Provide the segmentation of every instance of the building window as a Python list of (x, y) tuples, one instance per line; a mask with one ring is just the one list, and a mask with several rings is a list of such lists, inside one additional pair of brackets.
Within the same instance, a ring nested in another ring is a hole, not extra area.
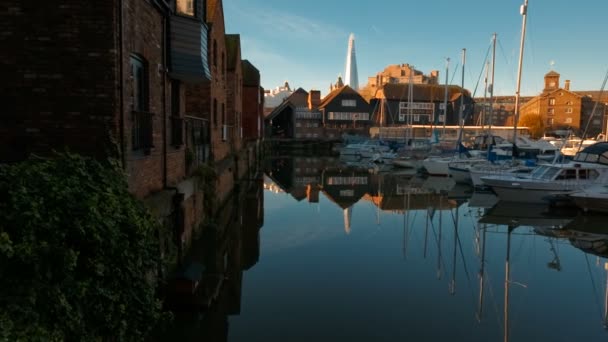
[(568, 101), (567, 100), (566, 105), (572, 105), (572, 101)]
[(555, 105), (555, 98), (549, 98), (549, 105)]
[(573, 109), (569, 107), (567, 108), (566, 108), (565, 112), (568, 113), (573, 113)]
[(153, 147), (153, 120), (152, 113), (148, 113), (149, 105), (149, 89), (147, 64), (145, 60), (138, 56), (131, 56), (130, 62), (131, 66), (132, 92), (132, 108), (133, 112), (132, 121), (132, 146), (133, 150), (143, 149), (145, 152), (149, 152), (149, 149)]
[(564, 122), (568, 124), (571, 124), (572, 122), (572, 118), (568, 117), (567, 119), (566, 117)]
[(176, 0), (176, 11), (178, 14), (195, 17), (195, 0)]
[(137, 56), (132, 56), (130, 61), (131, 65), (131, 78), (133, 82), (132, 95), (133, 102), (132, 103), (132, 109), (135, 111), (147, 111), (149, 106), (148, 99), (148, 85), (147, 64), (144, 59)]
[(413, 115), (413, 121), (415, 122), (419, 122), (420, 120), (420, 116), (418, 115)]
[(177, 147), (183, 145), (183, 135), (184, 125), (183, 118), (181, 118), (180, 111), (181, 96), (180, 87), (180, 81), (172, 81), (171, 86), (171, 144)]
[(547, 113), (549, 114), (547, 115), (554, 115), (554, 108), (549, 108)]
[(223, 102), (221, 106), (222, 110), (222, 125), (225, 125), (226, 123), (226, 116), (225, 105)]
[(547, 121), (547, 125), (549, 126), (553, 126), (554, 119), (552, 118), (548, 118)]
[(356, 107), (356, 100), (354, 99), (345, 99), (341, 101), (342, 106), (345, 107)]

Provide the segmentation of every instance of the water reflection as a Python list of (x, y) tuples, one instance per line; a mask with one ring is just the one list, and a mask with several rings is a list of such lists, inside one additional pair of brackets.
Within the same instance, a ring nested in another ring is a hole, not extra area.
[(608, 229), (605, 216), (581, 215), (578, 211), (498, 202), (491, 193), (475, 193), (468, 187), (457, 186), (448, 178), (427, 178), (409, 173), (385, 173), (343, 165), (330, 157), (273, 158), (267, 162), (263, 187), (260, 181), (250, 195), (251, 202), (235, 199), (233, 209), (218, 226), (228, 223), (229, 229), (219, 229), (210, 246), (205, 246), (207, 265), (227, 275), (218, 297), (205, 313), (179, 321), (191, 335), (216, 340), (247, 341), (373, 340), (407, 340), (528, 341), (551, 340), (605, 340), (608, 336), (604, 328), (608, 322)]

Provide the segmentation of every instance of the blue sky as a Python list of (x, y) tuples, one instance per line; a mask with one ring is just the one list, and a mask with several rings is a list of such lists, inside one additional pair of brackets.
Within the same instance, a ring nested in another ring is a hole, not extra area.
[[(348, 37), (351, 32), (355, 34), (358, 70), (361, 86), (372, 76), (390, 64), (408, 63), (427, 74), (434, 69), (440, 70), (442, 83), (445, 76), (445, 57), (451, 58), (450, 83), (460, 84), (461, 80), (461, 64), (461, 50), (466, 47), (465, 87), (474, 91), (494, 31), (499, 35), (496, 58), (495, 94), (515, 94), (517, 67), (522, 18), (518, 10), (524, 0), (427, 0), (423, 1), (395, 0), (362, 1), (320, 0), (295, 1), (287, 0), (226, 0), (224, 4), (226, 32), (241, 34), (242, 57), (251, 61), (262, 73), (262, 86), (269, 90), (288, 80), (292, 86), (320, 90), (326, 95), (330, 83), (335, 81), (338, 75), (344, 73)], [(543, 89), (543, 75), (550, 70), (553, 61), (553, 69), (561, 74), (561, 85), (566, 78), (571, 80), (573, 90), (599, 90), (608, 66), (608, 0), (529, 0), (526, 42), (522, 80), (522, 95), (535, 95)], [(480, 81), (476, 96), (483, 96), (483, 85)]]

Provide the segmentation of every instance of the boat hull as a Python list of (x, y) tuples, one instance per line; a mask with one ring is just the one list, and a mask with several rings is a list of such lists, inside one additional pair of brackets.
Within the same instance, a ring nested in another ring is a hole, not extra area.
[(604, 213), (608, 213), (608, 199), (606, 196), (598, 197), (591, 195), (593, 194), (580, 193), (575, 194), (571, 194), (570, 196), (573, 200), (576, 206), (580, 208), (585, 211), (590, 211)]
[(425, 159), (422, 163), (428, 174), (435, 176), (441, 176), (445, 177), (449, 176), (449, 163), (451, 159), (444, 159), (446, 160), (438, 159)]
[(495, 192), (500, 201), (526, 203), (549, 203), (552, 197), (565, 196), (574, 190), (568, 186), (560, 187), (555, 185), (557, 184), (550, 182), (536, 183), (528, 182), (524, 179), (513, 177), (504, 177), (484, 176), (481, 180)]
[(455, 167), (450, 167), (452, 166), (448, 167), (449, 173), (449, 175), (453, 178), (456, 183), (461, 184), (472, 184), (471, 175), (470, 177), (469, 169), (465, 168)]

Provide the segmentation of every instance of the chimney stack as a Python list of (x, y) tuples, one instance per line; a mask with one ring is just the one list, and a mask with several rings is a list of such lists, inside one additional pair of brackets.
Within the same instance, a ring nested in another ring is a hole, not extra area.
[(569, 92), (570, 88), (570, 80), (565, 80), (565, 87), (564, 85), (565, 90), (568, 90)]
[(312, 90), (309, 92), (308, 105), (308, 106), (310, 110), (317, 109), (321, 101), (321, 97), (320, 92), (319, 90)]

